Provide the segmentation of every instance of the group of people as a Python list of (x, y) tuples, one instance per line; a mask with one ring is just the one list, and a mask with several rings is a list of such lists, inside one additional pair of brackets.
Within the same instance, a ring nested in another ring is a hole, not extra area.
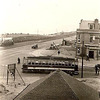
[[(100, 64), (96, 64), (98, 65), (95, 65), (95, 74), (98, 75), (99, 75), (100, 68)], [(89, 61), (89, 55), (87, 53), (86, 60), (87, 61)]]

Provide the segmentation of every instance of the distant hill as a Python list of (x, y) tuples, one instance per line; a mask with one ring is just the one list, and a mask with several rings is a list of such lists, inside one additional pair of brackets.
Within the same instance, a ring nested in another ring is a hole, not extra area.
[(76, 35), (76, 31), (72, 31), (74, 32), (60, 32), (52, 34), (49, 35), (51, 36), (58, 37), (71, 36)]
[(57, 33), (46, 35), (32, 34), (21, 34), (23, 33), (17, 34), (9, 34), (8, 33), (6, 34), (1, 35), (4, 37), (12, 37), (14, 42), (15, 43), (29, 41), (36, 41), (41, 40), (46, 41), (47, 40), (58, 39), (67, 37), (72, 36), (76, 34), (76, 32), (61, 32)]

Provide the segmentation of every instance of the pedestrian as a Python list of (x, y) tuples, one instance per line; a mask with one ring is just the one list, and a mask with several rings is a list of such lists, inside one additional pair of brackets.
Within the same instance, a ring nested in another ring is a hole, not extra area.
[(97, 69), (98, 71), (97, 66), (97, 65), (95, 65), (95, 74), (97, 74)]
[(89, 60), (89, 55), (87, 53), (86, 60), (86, 61)]
[(20, 64), (20, 58), (18, 56), (18, 64)]
[(25, 60), (25, 57), (23, 57), (23, 60)]
[(58, 50), (58, 56), (60, 54), (60, 50)]
[(95, 70), (96, 74), (100, 75), (99, 74), (99, 69), (100, 69), (98, 65), (95, 65)]
[(97, 66), (97, 72), (99, 76), (99, 66)]

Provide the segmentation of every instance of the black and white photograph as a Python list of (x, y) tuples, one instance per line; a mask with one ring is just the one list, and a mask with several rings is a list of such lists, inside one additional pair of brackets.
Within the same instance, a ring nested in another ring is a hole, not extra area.
[(0, 0), (0, 100), (100, 100), (100, 73), (99, 75), (100, 67), (100, 0)]

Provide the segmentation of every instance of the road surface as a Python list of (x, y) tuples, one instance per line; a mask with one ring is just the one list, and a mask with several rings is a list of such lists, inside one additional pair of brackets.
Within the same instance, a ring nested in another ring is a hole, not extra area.
[[(62, 39), (56, 39), (58, 40), (53, 40), (45, 42), (42, 42), (38, 41), (39, 48), (38, 50), (36, 49), (32, 49), (31, 46), (34, 45), (34, 41), (32, 45), (32, 42), (31, 45), (25, 45), (24, 43), (24, 46), (19, 46), (23, 44), (21, 43), (22, 44), (18, 43), (13, 45), (15, 46), (8, 47), (4, 48), (6, 47), (0, 47), (0, 77), (1, 77), (5, 78), (7, 75), (7, 71), (6, 73), (7, 69), (7, 65), (10, 64), (16, 63), (17, 66), (16, 66), (18, 69), (20, 73), (24, 78), (24, 76), (26, 77), (27, 75), (22, 73), (21, 70), (22, 65), (23, 61), (23, 57), (38, 55), (43, 55), (41, 52), (50, 47), (51, 43), (55, 42), (55, 44), (60, 44), (62, 43)], [(71, 36), (73, 37), (67, 37), (64, 39), (69, 40), (75, 40), (75, 36)], [(21, 64), (19, 66), (17, 63), (17, 59), (19, 56), (21, 60)], [(54, 54), (55, 54), (55, 50), (54, 49), (53, 54), (52, 52), (51, 55)], [(50, 54), (48, 54), (48, 51), (47, 54), (47, 55), (50, 55)]]
[[(53, 40), (45, 42), (38, 42), (39, 47), (40, 48), (35, 50), (30, 47), (34, 45), (34, 42), (29, 45), (30, 44), (26, 45), (22, 45), (22, 43), (14, 44), (14, 46), (3, 48), (4, 47), (0, 47), (0, 84), (4, 84), (9, 91), (8, 94), (2, 95), (0, 95), (0, 100), (13, 100), (13, 98), (25, 88), (23, 85), (18, 85), (20, 83), (21, 84), (23, 83), (17, 72), (16, 73), (16, 79), (14, 83), (13, 79), (11, 75), (9, 77), (9, 82), (7, 86), (6, 85), (7, 79), (6, 81), (7, 75), (7, 66), (5, 65), (9, 64), (16, 63), (16, 66), (23, 79), (26, 84), (26, 86), (31, 83), (34, 82), (39, 79), (47, 75), (45, 74), (37, 74), (31, 73), (33, 74), (29, 73), (22, 73), (21, 66), (22, 68), (23, 58), (24, 57), (26, 57), (32, 55), (30, 56), (39, 55), (45, 55), (43, 54), (47, 53), (47, 55), (55, 54), (56, 52), (55, 50), (51, 53), (48, 51), (45, 50), (50, 47), (51, 43), (55, 42), (56, 44), (60, 44), (62, 43), (62, 39), (58, 39), (60, 40)], [(96, 77), (96, 78), (91, 79), (93, 78), (86, 79), (88, 78), (82, 80), (84, 81), (85, 80), (90, 85), (91, 82), (92, 85), (91, 86), (97, 89), (98, 90), (100, 90), (99, 88), (100, 88), (99, 76), (98, 76), (95, 76), (94, 74), (92, 71), (91, 75), (89, 71), (89, 75), (87, 72), (86, 76), (87, 75), (86, 77), (90, 75), (90, 76), (90, 78), (93, 74), (93, 77)], [(75, 40), (75, 36), (71, 37), (66, 37), (66, 40)], [(21, 60), (21, 64), (17, 64), (17, 59), (19, 56)], [(17, 86), (17, 88), (14, 87), (14, 84), (16, 84)], [(85, 61), (86, 64), (90, 63), (86, 61)], [(12, 82), (13, 84), (9, 84)], [(93, 59), (92, 63), (94, 61)], [(97, 77), (99, 78), (97, 80)]]

